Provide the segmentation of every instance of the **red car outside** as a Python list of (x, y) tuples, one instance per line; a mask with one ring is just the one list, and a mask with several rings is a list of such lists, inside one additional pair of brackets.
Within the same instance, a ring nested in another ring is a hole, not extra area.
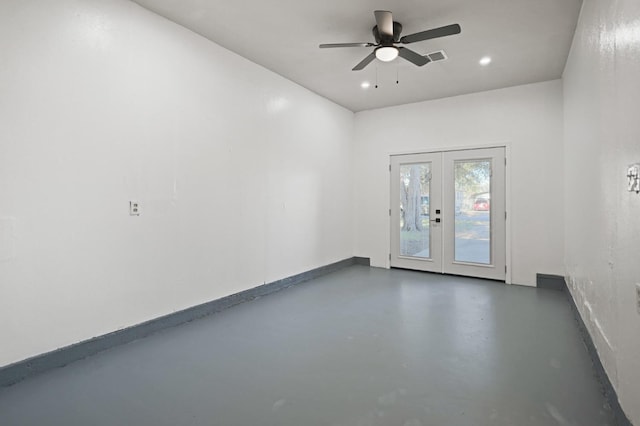
[(490, 203), (488, 199), (482, 198), (477, 198), (474, 202), (473, 206), (473, 210), (476, 211), (489, 211), (490, 207)]

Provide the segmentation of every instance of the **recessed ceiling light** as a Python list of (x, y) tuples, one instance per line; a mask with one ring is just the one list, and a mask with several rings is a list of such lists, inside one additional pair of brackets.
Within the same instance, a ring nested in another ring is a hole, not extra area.
[(479, 62), (480, 65), (485, 66), (490, 64), (492, 60), (491, 57), (487, 56), (486, 56), (482, 58), (481, 58)]
[(361, 88), (366, 89), (368, 89), (370, 86), (370, 82), (366, 81), (365, 81), (361, 83)]

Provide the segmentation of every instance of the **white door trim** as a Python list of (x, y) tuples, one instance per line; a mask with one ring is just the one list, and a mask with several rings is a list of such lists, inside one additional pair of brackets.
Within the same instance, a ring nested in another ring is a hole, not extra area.
[[(428, 154), (433, 153), (466, 150), (471, 150), (487, 148), (505, 148), (505, 209), (507, 216), (505, 226), (505, 255), (506, 269), (505, 284), (512, 284), (513, 273), (512, 268), (513, 259), (512, 254), (512, 208), (511, 195), (512, 191), (511, 158), (511, 141), (500, 141), (500, 142), (484, 144), (469, 144), (439, 147), (432, 147), (422, 150), (387, 151), (389, 173), (391, 170), (391, 157), (396, 156), (414, 154)], [(391, 269), (391, 258), (391, 234), (387, 231), (389, 257), (386, 261), (386, 269)], [(391, 229), (392, 220), (391, 215), (388, 215), (388, 225), (387, 230)], [(391, 205), (391, 193), (389, 193), (389, 208)]]

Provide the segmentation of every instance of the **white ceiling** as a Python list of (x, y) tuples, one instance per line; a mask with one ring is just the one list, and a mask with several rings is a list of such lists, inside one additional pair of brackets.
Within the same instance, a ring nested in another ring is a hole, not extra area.
[[(353, 111), (359, 111), (560, 78), (564, 68), (582, 2), (578, 0), (328, 0), (315, 1), (295, 0), (133, 0), (141, 5), (204, 36), (222, 46), (295, 82)], [(371, 30), (375, 23), (373, 10), (391, 10), (395, 21), (403, 25), (403, 35), (455, 23), (462, 26), (462, 34), (406, 45), (422, 55), (444, 49), (449, 60), (418, 67), (399, 58), (389, 64), (375, 61), (361, 71), (350, 70), (372, 51), (371, 47), (319, 49), (319, 43), (374, 42)], [(488, 67), (481, 67), (477, 61), (486, 54), (494, 60)], [(364, 80), (372, 82), (370, 89), (363, 90), (360, 85)]]

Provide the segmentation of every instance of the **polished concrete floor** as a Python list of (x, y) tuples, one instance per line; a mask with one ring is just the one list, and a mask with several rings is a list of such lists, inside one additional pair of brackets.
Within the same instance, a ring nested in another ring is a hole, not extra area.
[(489, 281), (405, 271), (353, 266), (323, 277), (235, 307), (203, 319), (153, 335), (0, 390), (0, 425), (97, 425), (360, 426), (613, 425), (613, 416), (606, 404), (564, 293), (501, 284)]

